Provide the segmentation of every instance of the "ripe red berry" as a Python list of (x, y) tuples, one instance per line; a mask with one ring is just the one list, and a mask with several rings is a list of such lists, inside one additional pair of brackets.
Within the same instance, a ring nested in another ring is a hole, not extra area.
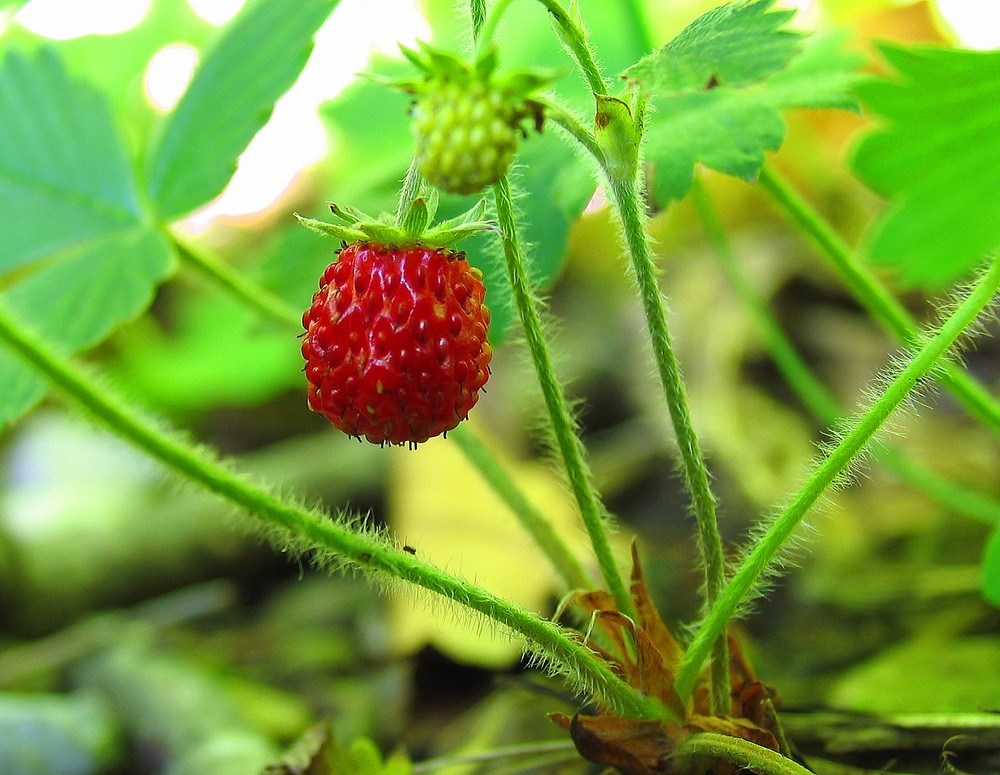
[(327, 267), (311, 305), (302, 318), (306, 332), (302, 347), (309, 387), (309, 405), (345, 433), (379, 444), (416, 444), (452, 429), (467, 417), (489, 375), (492, 348), (486, 338), (490, 319), (481, 272), (471, 267), (461, 253), (418, 247), (393, 248), (382, 245), (357, 243), (343, 248), (338, 260)]

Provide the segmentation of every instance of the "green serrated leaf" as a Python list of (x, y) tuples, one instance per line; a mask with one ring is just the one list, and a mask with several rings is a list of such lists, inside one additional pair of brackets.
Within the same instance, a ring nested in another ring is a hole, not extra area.
[(755, 83), (783, 69), (800, 50), (803, 33), (782, 29), (795, 13), (789, 10), (769, 11), (775, 0), (753, 0), (722, 5), (700, 16), (672, 40), (656, 52), (647, 56), (624, 72), (623, 77), (638, 84), (645, 94), (672, 94), (704, 89), (710, 81), (730, 86), (742, 86)]
[(982, 573), (981, 590), (984, 599), (994, 606), (1000, 608), (1000, 525), (993, 527), (985, 547), (982, 562)]
[[(148, 306), (158, 283), (170, 273), (174, 260), (171, 247), (141, 209), (125, 151), (103, 95), (67, 74), (55, 50), (42, 48), (27, 56), (11, 50), (0, 68), (0, 126), (4, 126), (4, 142), (0, 144), (0, 276), (0, 290), (9, 309), (69, 353), (93, 346), (107, 337), (119, 323), (142, 312)], [(0, 351), (0, 426), (22, 414), (46, 392), (47, 385), (37, 374), (5, 351)]]
[(885, 119), (887, 127), (867, 134), (857, 146), (851, 164), (863, 182), (894, 201), (867, 239), (867, 255), (874, 263), (896, 266), (905, 282), (930, 288), (942, 287), (958, 279), (1000, 244), (1000, 198), (996, 195), (1000, 172), (1000, 51), (984, 52), (953, 50), (925, 46), (901, 47), (885, 45), (880, 50), (897, 74), (889, 79), (871, 79), (857, 87), (864, 106)]
[[(156, 286), (170, 273), (174, 261), (172, 249), (160, 232), (143, 226), (138, 226), (128, 231), (121, 231), (90, 239), (72, 250), (62, 253), (12, 286), (4, 295), (5, 304), (39, 333), (69, 352), (86, 349), (102, 341), (122, 322), (139, 314), (150, 305)], [(6, 350), (0, 350), (0, 426), (24, 413), (47, 392), (48, 384), (36, 372)]]
[(103, 96), (87, 86), (70, 78), (54, 50), (46, 47), (27, 55), (10, 50), (0, 67), (0, 123), (3, 138), (0, 148), (0, 278), (12, 270), (49, 259), (53, 253), (102, 234), (132, 228), (143, 217), (124, 148)]
[(653, 195), (660, 204), (684, 197), (690, 187), (696, 163), (701, 163), (718, 171), (747, 180), (754, 180), (764, 162), (766, 152), (778, 150), (787, 131), (780, 110), (797, 107), (851, 109), (855, 103), (849, 91), (857, 79), (861, 57), (844, 49), (844, 35), (816, 36), (784, 69), (757, 83), (734, 87), (725, 85), (668, 96), (654, 97), (647, 137), (647, 158), (654, 165)]
[(231, 178), (239, 155), (270, 116), (274, 103), (292, 85), (311, 54), (314, 33), (337, 5), (339, 0), (300, 0), (292, 4), (281, 0), (254, 0), (224, 30), (206, 55), (188, 89), (156, 137), (147, 157), (147, 186), (149, 197), (164, 221), (180, 217), (217, 195)]

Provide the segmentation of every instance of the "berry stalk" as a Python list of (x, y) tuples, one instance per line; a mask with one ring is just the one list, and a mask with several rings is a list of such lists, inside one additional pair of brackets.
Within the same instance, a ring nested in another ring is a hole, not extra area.
[(505, 176), (493, 186), (497, 215), (509, 279), (528, 348), (533, 361), (571, 490), (576, 499), (604, 579), (621, 612), (634, 618), (635, 612), (630, 595), (612, 551), (606, 522), (607, 513), (591, 481), (582, 446), (561, 386), (555, 374), (548, 348), (543, 335), (541, 321), (525, 267), (525, 260), (518, 236), (513, 204), (508, 180)]
[(534, 657), (554, 672), (566, 677), (574, 690), (593, 696), (609, 708), (640, 718), (663, 718), (667, 712), (658, 702), (635, 691), (614, 674), (608, 664), (567, 631), (484, 590), (424, 562), (377, 537), (258, 488), (219, 462), (207, 451), (153, 425), (109, 389), (60, 356), (45, 342), (0, 307), (0, 340), (53, 383), (62, 392), (111, 430), (173, 471), (229, 501), (256, 518), (278, 544), (287, 550), (319, 552), (319, 559), (341, 563), (364, 572), (409, 582), (482, 614), (497, 624), (526, 638)]
[(706, 617), (686, 651), (675, 682), (675, 689), (682, 699), (688, 698), (693, 690), (702, 666), (714, 643), (725, 633), (727, 625), (739, 607), (751, 594), (757, 582), (771, 566), (786, 544), (793, 531), (821, 497), (862, 455), (886, 421), (921, 381), (936, 369), (941, 374), (942, 359), (1000, 291), (1000, 260), (996, 260), (966, 298), (912, 357), (868, 409), (860, 416), (838, 444), (826, 454), (806, 483), (771, 524), (748, 553)]
[[(692, 500), (704, 577), (703, 593), (705, 611), (714, 606), (725, 583), (725, 558), (716, 512), (716, 499), (711, 490), (708, 469), (692, 422), (686, 388), (673, 347), (666, 315), (666, 302), (660, 290), (645, 227), (639, 173), (639, 152), (641, 145), (641, 123), (634, 120), (626, 104), (611, 98), (598, 98), (598, 110), (595, 122), (597, 142), (603, 150), (600, 159), (611, 195), (611, 200), (625, 238), (644, 311), (655, 363), (677, 439), (686, 485)], [(724, 632), (713, 645), (711, 680), (711, 706), (714, 713), (724, 713), (731, 703), (730, 693), (728, 644)]]

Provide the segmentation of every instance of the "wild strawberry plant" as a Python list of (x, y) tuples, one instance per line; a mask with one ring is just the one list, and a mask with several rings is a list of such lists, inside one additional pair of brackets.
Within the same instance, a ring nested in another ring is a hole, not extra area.
[[(1000, 153), (996, 104), (998, 55), (933, 48), (884, 47), (889, 77), (860, 77), (861, 58), (838, 35), (805, 36), (771, 0), (745, 0), (717, 6), (657, 48), (637, 3), (625, 3), (616, 27), (587, 26), (591, 15), (615, 15), (596, 3), (579, 7), (554, 0), (472, 0), (460, 16), (468, 46), (404, 48), (403, 74), (377, 71), (328, 111), (359, 148), (345, 147), (342, 157), (372, 169), (368, 185), (331, 193), (336, 222), (300, 216), (302, 224), (335, 240), (306, 297), (290, 294), (306, 311), (188, 242), (171, 224), (216, 196), (231, 178), (237, 158), (305, 64), (313, 35), (338, 4), (332, 0), (255, 0), (218, 35), (181, 100), (137, 149), (124, 141), (122, 108), (67, 68), (59, 49), (28, 40), (9, 43), (0, 70), (0, 194), (4, 208), (0, 245), (0, 417), (9, 424), (35, 406), (51, 384), (72, 403), (183, 478), (235, 504), (277, 547), (331, 568), (360, 572), (382, 587), (413, 585), (468, 609), (522, 642), (534, 665), (558, 677), (589, 709), (555, 717), (584, 757), (627, 774), (713, 772), (803, 773), (779, 725), (774, 691), (757, 679), (731, 628), (780, 566), (801, 524), (826, 494), (855, 474), (891, 416), (936, 381), (992, 433), (1000, 432), (1000, 401), (955, 358), (958, 347), (985, 326), (1000, 285), (1000, 217), (991, 187)], [(522, 608), (420, 558), (419, 553), (346, 511), (332, 515), (280, 496), (136, 409), (72, 356), (107, 339), (122, 323), (144, 312), (179, 263), (194, 266), (253, 313), (288, 330), (285, 347), (304, 356), (309, 406), (346, 434), (376, 443), (417, 445), (446, 432), (508, 502), (563, 580), (569, 625)], [(702, 617), (681, 640), (654, 606), (637, 551), (626, 566), (612, 549), (613, 520), (588, 470), (587, 452), (554, 362), (538, 296), (559, 270), (568, 231), (597, 190), (607, 200), (641, 304), (655, 377), (649, 384), (670, 420), (697, 536), (703, 580)], [(736, 289), (788, 383), (834, 434), (805, 478), (734, 553), (722, 544), (711, 477), (692, 415), (668, 315), (669, 282), (660, 282), (649, 213), (690, 195)], [(858, 410), (845, 411), (806, 366), (740, 269), (699, 176), (702, 167), (756, 183), (818, 248), (846, 288), (902, 347)], [(952, 294), (934, 324), (921, 327), (871, 269), (765, 158), (785, 140), (784, 109), (860, 107), (885, 121), (859, 143), (851, 163), (859, 179), (894, 201), (862, 249), (873, 263), (894, 266), (905, 281)], [(492, 351), (511, 327), (522, 337), (538, 379), (555, 453), (591, 544), (599, 583), (524, 497), (502, 466), (464, 425), (490, 372)], [(887, 454), (884, 461), (959, 511), (996, 522), (997, 505)], [(983, 594), (1000, 601), (1000, 533), (995, 526), (984, 557)], [(378, 132), (411, 130), (416, 142), (402, 158), (380, 158)], [(542, 35), (559, 45), (530, 62), (510, 44), (510, 34)], [(634, 42), (613, 71), (599, 64), (623, 53), (601, 51), (595, 41), (626, 28)], [(338, 753), (343, 768), (381, 766), (367, 749)], [(284, 275), (307, 277), (317, 266), (282, 254)], [(369, 113), (392, 104), (392, 129), (372, 128)], [(402, 187), (389, 198), (378, 183), (397, 183), (413, 155)], [(394, 213), (367, 217), (361, 207)]]

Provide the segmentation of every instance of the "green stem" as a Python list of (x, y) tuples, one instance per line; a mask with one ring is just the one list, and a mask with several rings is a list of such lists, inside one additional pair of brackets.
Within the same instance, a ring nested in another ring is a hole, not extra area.
[(550, 13), (558, 35), (562, 42), (571, 53), (593, 93), (597, 95), (607, 94), (609, 89), (586, 39), (584, 33), (568, 14), (558, 0), (539, 0)]
[(487, 13), (482, 17), (477, 25), (475, 10), (472, 15), (472, 32), (475, 43), (475, 55), (477, 59), (483, 55), (492, 43), (501, 18), (513, 0), (497, 0)]
[[(800, 229), (814, 240), (854, 296), (875, 320), (901, 343), (911, 344), (918, 335), (918, 325), (910, 314), (874, 276), (863, 267), (849, 247), (823, 218), (777, 171), (765, 166), (761, 171), (759, 182), (784, 212)], [(940, 381), (970, 412), (996, 432), (1000, 434), (1000, 403), (965, 371), (958, 365), (946, 363)]]
[(409, 166), (402, 185), (398, 199), (394, 222), (396, 226), (402, 228), (409, 209), (419, 194), (423, 182), (418, 168), (416, 159), (413, 159)]
[(536, 99), (543, 104), (546, 121), (553, 122), (563, 129), (600, 163), (604, 164), (604, 153), (597, 141), (595, 135), (572, 113), (554, 101), (551, 97), (541, 95)]
[(565, 589), (592, 589), (595, 584), (580, 562), (556, 533), (550, 523), (527, 498), (510, 475), (507, 469), (482, 443), (470, 429), (464, 425), (456, 428), (449, 433), (449, 439), (453, 440), (493, 490), (508, 506), (548, 559), (561, 578)]
[(280, 324), (301, 328), (301, 314), (288, 304), (256, 283), (218, 259), (210, 253), (194, 246), (169, 232), (166, 237), (172, 242), (182, 259), (241, 301), (264, 316)]
[[(665, 300), (660, 290), (645, 228), (636, 161), (630, 170), (623, 170), (612, 164), (605, 164), (605, 173), (609, 181), (613, 204), (621, 223), (644, 310), (655, 362), (677, 439), (687, 488), (690, 493), (698, 531), (698, 542), (704, 573), (704, 601), (706, 611), (715, 604), (725, 582), (725, 564), (724, 551), (716, 513), (716, 500), (711, 490), (708, 470), (691, 418), (686, 389), (672, 344), (667, 321)], [(727, 713), (731, 702), (728, 669), (728, 639), (722, 634), (713, 647), (711, 691), (712, 708), (715, 713)]]
[(473, 42), (479, 39), (480, 33), (487, 15), (486, 0), (470, 0), (470, 21), (473, 38)]
[[(728, 280), (759, 331), (765, 348), (789, 386), (811, 414), (824, 425), (830, 427), (838, 425), (848, 413), (798, 353), (762, 297), (758, 294), (746, 273), (741, 268), (717, 213), (704, 186), (697, 179), (692, 188), (692, 198), (710, 242)], [(878, 450), (878, 458), (902, 480), (918, 488), (951, 510), (986, 524), (1000, 524), (1000, 502), (985, 494), (957, 484), (917, 463), (890, 446)]]
[(106, 427), (186, 479), (193, 481), (253, 515), (283, 546), (315, 549), (332, 561), (344, 562), (355, 568), (410, 582), (477, 612), (524, 637), (534, 648), (536, 654), (567, 675), (573, 687), (595, 695), (600, 701), (622, 713), (646, 718), (663, 717), (665, 711), (659, 703), (636, 692), (613, 673), (608, 664), (567, 632), (552, 623), (422, 561), (370, 534), (362, 533), (325, 515), (279, 498), (247, 482), (202, 449), (156, 427), (109, 390), (60, 357), (49, 346), (0, 307), (0, 339)]
[(912, 389), (934, 369), (942, 364), (942, 358), (993, 298), (1000, 287), (1000, 261), (996, 261), (934, 336), (919, 349), (878, 398), (819, 464), (809, 479), (749, 552), (702, 623), (686, 652), (675, 682), (675, 688), (683, 700), (691, 695), (702, 665), (716, 640), (723, 634), (734, 613), (785, 545), (792, 532), (824, 493), (863, 452), (889, 416), (905, 399)]
[(606, 512), (592, 484), (584, 457), (583, 448), (559, 381), (556, 377), (547, 345), (544, 338), (540, 317), (525, 266), (525, 260), (517, 232), (515, 213), (508, 180), (506, 176), (493, 186), (498, 221), (512, 292), (522, 325), (527, 345), (535, 367), (558, 447), (562, 457), (569, 484), (578, 504), (604, 579), (621, 612), (634, 619), (635, 609), (611, 548), (606, 522)]
[(721, 760), (735, 765), (735, 769), (741, 771), (746, 770), (762, 775), (812, 775), (811, 771), (779, 753), (746, 740), (723, 734), (705, 732), (692, 734), (679, 743), (672, 754), (673, 772), (700, 772), (698, 765), (704, 761)]

